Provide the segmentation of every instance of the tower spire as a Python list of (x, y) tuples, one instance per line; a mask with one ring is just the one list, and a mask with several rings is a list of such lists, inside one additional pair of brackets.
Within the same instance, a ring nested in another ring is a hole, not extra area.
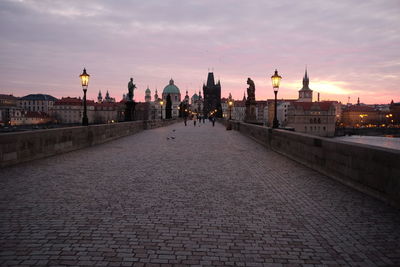
[(303, 78), (303, 89), (309, 89), (309, 79), (307, 71), (307, 67), (306, 66), (305, 73), (305, 74)]
[(307, 66), (306, 64), (305, 71), (305, 77), (308, 81), (307, 67)]

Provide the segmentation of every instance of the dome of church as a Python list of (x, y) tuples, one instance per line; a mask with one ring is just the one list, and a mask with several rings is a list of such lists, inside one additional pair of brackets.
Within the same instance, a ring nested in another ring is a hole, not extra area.
[(150, 89), (148, 88), (144, 91), (147, 93), (151, 93)]
[(170, 84), (166, 86), (163, 91), (163, 94), (180, 94), (180, 91), (178, 87), (174, 85), (174, 82), (172, 78), (169, 83)]

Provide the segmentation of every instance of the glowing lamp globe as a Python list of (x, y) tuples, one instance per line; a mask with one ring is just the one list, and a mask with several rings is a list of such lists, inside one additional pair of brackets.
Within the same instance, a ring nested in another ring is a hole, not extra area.
[(279, 74), (278, 76), (278, 72), (276, 69), (275, 72), (273, 76), (272, 77), (271, 75), (272, 85), (274, 89), (274, 91), (278, 91), (280, 83), (280, 82), (282, 78)]
[(83, 71), (83, 72), (80, 76), (82, 87), (85, 90), (87, 90), (89, 79), (90, 75), (88, 74), (87, 73), (85, 67)]

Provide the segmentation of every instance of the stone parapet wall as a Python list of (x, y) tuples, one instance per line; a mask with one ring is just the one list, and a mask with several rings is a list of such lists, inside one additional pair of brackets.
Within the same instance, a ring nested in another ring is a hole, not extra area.
[(177, 122), (177, 120), (150, 120), (148, 121), (137, 121), (108, 124), (84, 126), (71, 127), (23, 132), (0, 134), (0, 168), (28, 161), (42, 158), (79, 149), (106, 142), (115, 139), (137, 133), (146, 129), (151, 129), (166, 126)]
[[(350, 186), (382, 200), (396, 207), (400, 207), (400, 151), (361, 144), (352, 143), (333, 139), (314, 136), (301, 133), (269, 128), (261, 126), (232, 121), (232, 129), (236, 130), (260, 143), (264, 146), (288, 157), (313, 169)], [(227, 121), (220, 121), (226, 125)]]

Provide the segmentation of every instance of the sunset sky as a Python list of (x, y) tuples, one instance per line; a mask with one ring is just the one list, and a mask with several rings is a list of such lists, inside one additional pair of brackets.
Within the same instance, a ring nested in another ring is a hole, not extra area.
[(207, 77), (208, 69), (213, 70), (216, 78), (221, 80), (222, 95), (226, 97), (231, 92), (234, 98), (242, 98), (247, 86), (246, 81), (249, 76), (255, 81), (257, 101), (274, 97), (270, 78), (276, 67), (283, 78), (278, 98), (297, 98), (306, 65), (310, 79), (310, 88), (320, 93), (323, 100), (336, 100), (355, 103), (358, 96), (363, 103), (388, 103), (392, 100), (400, 103), (400, 0), (352, 0), (320, 1), (212, 0), (172, 0), (108, 0), (63, 1), (53, 0), (0, 0), (0, 93), (21, 96), (33, 93), (45, 93), (57, 97), (82, 95), (79, 76), (84, 66), (91, 77), (88, 90), (88, 99), (95, 99), (100, 89), (104, 96), (107, 89), (118, 101), (126, 91), (129, 78), (133, 77), (138, 88), (135, 92), (135, 101), (144, 101), (144, 91), (148, 85), (154, 95), (155, 87), (161, 92), (172, 76), (183, 95), (187, 89), (190, 95), (199, 91)]

